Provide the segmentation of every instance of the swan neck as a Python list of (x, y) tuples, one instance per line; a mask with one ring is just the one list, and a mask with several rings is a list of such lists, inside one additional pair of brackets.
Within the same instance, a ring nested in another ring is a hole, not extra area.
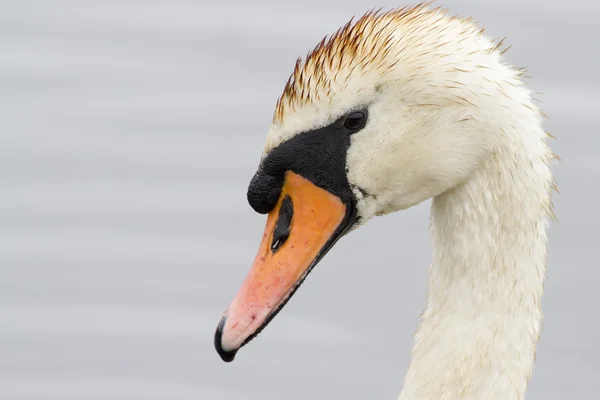
[(552, 179), (547, 162), (551, 154), (545, 144), (544, 132), (537, 125), (525, 132), (505, 130), (507, 148), (499, 148), (467, 182), (434, 198), (431, 211), (431, 231), (434, 250), (433, 262), (429, 272), (427, 304), (413, 346), (412, 361), (407, 374), (401, 400), (448, 399), (522, 399), (532, 370), (542, 319), (540, 304), (546, 272), (547, 218), (551, 210), (550, 191)]

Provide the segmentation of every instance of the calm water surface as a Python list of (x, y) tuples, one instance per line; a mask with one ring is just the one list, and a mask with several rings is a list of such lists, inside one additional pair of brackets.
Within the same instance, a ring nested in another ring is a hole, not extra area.
[[(408, 362), (412, 335), (424, 303), (426, 272), (432, 256), (427, 232), (429, 203), (374, 221), (343, 239), (328, 255), (273, 324), (230, 365), (222, 363), (212, 347), (214, 329), (254, 258), (265, 220), (246, 205), (245, 190), (256, 167), (276, 100), (297, 56), (304, 54), (326, 33), (331, 33), (352, 15), (386, 3), (363, 1), (241, 1), (168, 3), (123, 1), (0, 2), (0, 398), (8, 400), (77, 399), (396, 399)], [(555, 200), (560, 223), (552, 227), (549, 272), (544, 300), (545, 326), (528, 400), (598, 399), (600, 391), (600, 323), (598, 319), (600, 264), (597, 258), (600, 184), (600, 88), (598, 47), (600, 4), (592, 1), (445, 1), (453, 13), (475, 16), (492, 36), (506, 36), (514, 46), (507, 54), (509, 62), (529, 68), (534, 90), (542, 93), (543, 108), (551, 117), (545, 127), (559, 139), (551, 144), (564, 161), (555, 170), (562, 193)]]

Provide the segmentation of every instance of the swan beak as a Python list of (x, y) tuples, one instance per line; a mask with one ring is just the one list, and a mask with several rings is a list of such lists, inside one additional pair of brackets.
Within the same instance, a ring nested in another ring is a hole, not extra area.
[(286, 303), (310, 271), (333, 245), (343, 232), (347, 208), (340, 198), (314, 184), (298, 174), (288, 171), (285, 175), (285, 179), (280, 197), (275, 207), (268, 215), (267, 222), (258, 253), (250, 270), (240, 289), (222, 318), (215, 335), (215, 348), (223, 360), (229, 362), (233, 360), (237, 351), (260, 332)]

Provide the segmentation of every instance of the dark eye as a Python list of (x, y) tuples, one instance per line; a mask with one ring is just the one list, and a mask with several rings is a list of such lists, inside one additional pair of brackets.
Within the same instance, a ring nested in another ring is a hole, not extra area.
[(344, 127), (351, 132), (355, 132), (361, 129), (365, 126), (367, 118), (365, 112), (361, 111), (353, 111), (346, 116), (344, 122)]

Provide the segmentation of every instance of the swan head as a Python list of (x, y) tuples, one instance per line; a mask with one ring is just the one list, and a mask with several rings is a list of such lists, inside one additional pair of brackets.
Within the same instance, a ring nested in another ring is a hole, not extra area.
[(499, 52), (470, 21), (447, 16), (442, 10), (419, 6), (409, 9), (369, 13), (325, 39), (303, 60), (299, 59), (278, 101), (259, 167), (248, 188), (248, 202), (258, 212), (268, 214), (266, 228), (254, 264), (219, 325), (214, 343), (223, 360), (231, 361), (238, 349), (258, 334), (285, 304), (310, 271), (340, 237), (374, 217), (410, 207), (461, 184), (490, 156), (502, 136), (496, 133), (499, 119), (505, 116), (511, 100), (501, 95), (503, 85), (519, 85), (516, 73), (501, 65)]

